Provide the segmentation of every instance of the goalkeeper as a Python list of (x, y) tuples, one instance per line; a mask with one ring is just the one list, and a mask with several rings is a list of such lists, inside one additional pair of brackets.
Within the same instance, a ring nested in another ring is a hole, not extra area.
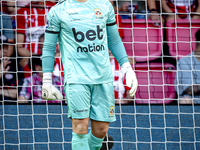
[[(54, 56), (57, 39), (58, 37), (64, 71), (65, 89), (68, 107), (68, 117), (72, 119), (72, 150), (98, 150), (101, 148), (104, 137), (108, 131), (109, 123), (115, 121), (115, 105), (113, 85), (113, 76), (109, 58), (108, 47), (120, 65), (122, 70), (126, 75), (126, 84), (131, 87), (130, 94), (133, 97), (137, 88), (137, 81), (136, 76), (130, 64), (124, 47), (118, 33), (118, 28), (116, 24), (115, 16), (113, 8), (109, 0), (63, 0), (52, 7), (47, 16), (47, 25), (45, 33), (45, 40), (42, 54), (43, 80), (42, 94), (44, 99), (51, 100), (61, 99), (63, 98), (61, 94), (52, 84), (52, 74), (54, 63)], [(88, 134), (89, 119), (91, 122), (91, 130)]]

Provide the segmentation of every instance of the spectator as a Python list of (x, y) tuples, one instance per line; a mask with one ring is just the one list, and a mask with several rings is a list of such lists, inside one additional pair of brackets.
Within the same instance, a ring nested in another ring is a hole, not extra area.
[(196, 49), (190, 54), (182, 58), (178, 61), (177, 69), (177, 73), (175, 82), (176, 86), (177, 84), (176, 91), (178, 95), (179, 103), (182, 104), (189, 104), (196, 103), (200, 104), (200, 30), (197, 30), (199, 31), (195, 34), (197, 43), (196, 44)]
[(47, 1), (42, 0), (38, 1), (33, 1), (24, 7), (20, 8), (17, 12), (17, 18), (16, 22), (17, 26), (17, 52), (18, 54), (21, 58), (20, 62), (19, 62), (22, 68), (26, 71), (32, 71), (28, 67), (28, 63), (29, 57), (33, 54), (41, 54), (41, 51), (39, 50), (38, 43), (40, 35), (44, 34), (45, 28), (46, 16), (49, 10), (56, 3), (54, 3)]
[(120, 13), (120, 14), (123, 20), (124, 19), (131, 19), (132, 17), (137, 19), (137, 17), (140, 18), (144, 18), (147, 16), (143, 14), (137, 14), (136, 16), (136, 13), (146, 13), (146, 1), (130, 0), (132, 1), (128, 0), (130, 1), (116, 1), (118, 2), (117, 6), (119, 7), (113, 7), (115, 8), (114, 10)]
[(120, 10), (121, 10), (121, 11), (120, 15), (122, 19), (131, 19), (131, 15), (132, 15), (129, 10), (129, 6), (131, 3), (127, 1), (123, 2), (123, 3)]
[[(46, 102), (46, 100), (43, 100), (42, 97), (42, 78), (43, 80), (42, 65), (41, 56), (39, 55), (35, 55), (31, 57), (29, 61), (29, 67), (33, 69), (33, 73), (32, 76), (31, 76), (24, 78), (22, 88), (19, 93), (19, 98), (18, 96), (19, 102), (20, 103), (27, 103), (32, 100), (37, 103), (42, 103)], [(53, 75), (52, 82), (59, 90), (60, 86), (62, 89), (62, 94), (64, 95), (63, 81), (63, 77), (62, 76), (60, 81), (60, 77), (54, 76)], [(60, 103), (60, 101), (48, 101), (50, 103)]]
[(0, 63), (1, 67), (0, 65), (0, 87), (1, 85), (0, 90), (0, 101), (7, 100), (17, 100), (17, 95), (16, 82), (9, 82), (14, 84), (5, 85), (7, 84), (6, 80), (13, 81), (12, 79), (16, 79), (12, 76), (14, 75), (7, 72), (9, 71), (11, 64), (10, 66), (11, 62), (9, 58), (5, 58), (1, 60)]
[(13, 28), (15, 29), (16, 27), (15, 18), (16, 10), (17, 12), (17, 7), (15, 5), (15, 1), (2, 1), (2, 11), (10, 16), (12, 23)]
[[(6, 41), (7, 43), (12, 43), (7, 45), (9, 46), (8, 47), (9, 51), (13, 51), (14, 47), (12, 44), (13, 43), (14, 43), (14, 33), (11, 19), (9, 15), (1, 11), (1, 7), (0, 8), (0, 16), (2, 16), (2, 18), (1, 20), (0, 18), (0, 28), (3, 33), (3, 36), (1, 39), (4, 37), (5, 38), (7, 39), (5, 40), (4, 41), (4, 42)], [(1, 5), (1, 1), (0, 0), (0, 5)], [(3, 41), (3, 40), (2, 39), (1, 43)], [(2, 35), (0, 35), (1, 37)], [(1, 21), (2, 20), (2, 22)]]
[(148, 17), (149, 19), (154, 21), (159, 20), (160, 20), (160, 13), (158, 12), (160, 12), (158, 8), (157, 9), (157, 4), (156, 0), (147, 0), (147, 4), (149, 12), (149, 16)]
[(7, 37), (5, 35), (1, 36), (1, 39), (0, 39), (3, 44), (2, 45), (0, 49), (0, 86), (0, 100), (17, 100), (17, 77), (20, 78), (20, 74), (18, 77), (17, 75), (16, 71), (17, 72), (16, 68), (17, 68), (16, 64), (16, 60), (14, 50), (13, 48), (9, 48), (10, 45), (4, 43), (7, 43)]
[[(17, 75), (13, 72), (17, 72), (16, 68), (17, 68), (16, 64), (16, 60), (14, 50), (14, 44), (13, 46), (14, 40), (14, 35), (12, 23), (10, 16), (8, 14), (2, 13), (2, 11), (0, 11), (0, 15), (3, 17), (0, 20), (0, 27), (1, 31), (0, 32), (0, 44), (1, 42), (0, 49), (0, 87), (0, 100), (16, 100), (17, 96), (17, 89), (13, 87), (16, 86), (17, 86)], [(1, 6), (1, 1), (0, 4)]]
[(4, 13), (12, 15), (16, 14), (15, 11), (16, 13), (15, 6), (15, 1), (2, 1), (2, 9)]
[(189, 18), (189, 15), (187, 14), (191, 13), (191, 18), (194, 19), (200, 19), (200, 0), (182, 0), (162, 0), (162, 6), (163, 12), (168, 13), (167, 16), (166, 20), (175, 19), (175, 14), (177, 14), (176, 17), (176, 19), (182, 19)]

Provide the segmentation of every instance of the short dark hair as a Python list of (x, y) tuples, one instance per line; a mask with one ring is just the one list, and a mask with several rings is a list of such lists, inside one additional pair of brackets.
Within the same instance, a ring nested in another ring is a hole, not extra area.
[[(30, 69), (32, 69), (32, 71), (37, 71), (35, 69), (35, 65), (39, 66), (37, 65), (42, 66), (42, 58), (41, 60), (42, 55), (37, 55), (35, 54), (30, 57), (28, 65)], [(33, 68), (31, 68), (31, 67), (32, 67)]]
[(195, 33), (196, 41), (200, 41), (200, 29)]

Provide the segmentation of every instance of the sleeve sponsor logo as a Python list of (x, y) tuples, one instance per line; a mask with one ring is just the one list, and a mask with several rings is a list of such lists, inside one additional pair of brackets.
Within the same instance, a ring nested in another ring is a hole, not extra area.
[(46, 29), (49, 28), (49, 24), (47, 20), (46, 27)]
[(116, 108), (114, 106), (110, 106), (110, 116), (113, 116), (115, 113), (114, 109)]

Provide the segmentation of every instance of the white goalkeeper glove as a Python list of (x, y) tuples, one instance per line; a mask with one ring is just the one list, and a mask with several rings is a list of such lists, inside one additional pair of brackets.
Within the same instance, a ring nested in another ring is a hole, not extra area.
[(52, 74), (50, 73), (43, 73), (43, 78), (42, 93), (42, 98), (48, 100), (54, 100), (58, 99), (59, 100), (63, 100), (63, 96), (59, 90), (53, 85), (52, 84)]
[(137, 89), (138, 83), (135, 72), (133, 70), (129, 62), (127, 62), (123, 64), (121, 68), (124, 74), (126, 74), (126, 85), (131, 88), (130, 92), (129, 92), (131, 97), (133, 97), (135, 94)]

